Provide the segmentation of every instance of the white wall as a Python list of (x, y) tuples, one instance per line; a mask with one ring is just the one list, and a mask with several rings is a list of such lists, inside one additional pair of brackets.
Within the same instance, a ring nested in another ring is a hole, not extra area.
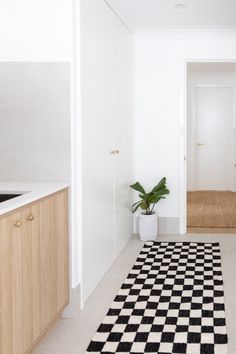
[[(133, 137), (132, 114), (133, 105), (132, 88), (132, 75), (133, 71), (132, 62), (133, 56), (132, 35), (129, 31), (108, 6), (104, 0), (82, 0), (81, 13), (81, 37), (82, 87), (82, 147), (83, 163), (82, 168), (83, 182), (82, 187), (83, 221), (83, 297), (85, 301), (130, 237), (132, 232), (132, 220), (130, 211), (131, 193), (129, 186), (130, 181), (128, 175), (133, 174), (132, 161)], [(116, 223), (122, 221), (128, 226), (123, 229), (123, 233), (119, 231), (116, 239)], [(112, 155), (111, 150), (120, 148), (120, 155)], [(114, 203), (117, 197), (120, 202), (118, 210), (115, 209)], [(119, 214), (119, 221), (114, 214)], [(118, 184), (118, 194), (116, 188)]]
[[(193, 63), (188, 66), (187, 87), (187, 190), (196, 190), (195, 167), (196, 142), (195, 135), (195, 90), (197, 86), (205, 85), (214, 86), (226, 86), (231, 87), (235, 91), (236, 83), (235, 67), (231, 63), (225, 64), (217, 64), (213, 63), (209, 64), (193, 64)], [(228, 169), (229, 179), (233, 178), (232, 177), (232, 171)], [(233, 127), (233, 120), (232, 122), (232, 129)], [(233, 111), (233, 105), (232, 108)], [(235, 127), (235, 121), (234, 124)]]
[(20, 62), (0, 63), (0, 147), (0, 164), (1, 168), (0, 173), (0, 182), (47, 182), (70, 181), (70, 71), (70, 67), (68, 63), (60, 63), (32, 62), (30, 63)]
[[(170, 196), (159, 204), (158, 210), (161, 217), (180, 218), (182, 222), (185, 214), (184, 203), (185, 199), (184, 192), (184, 182), (185, 124), (184, 105), (185, 101), (186, 59), (200, 61), (206, 59), (219, 60), (223, 58), (236, 59), (236, 33), (232, 31), (214, 31), (210, 32), (200, 31), (145, 31), (135, 33), (135, 53), (136, 97), (135, 101), (136, 121), (136, 178), (147, 187), (151, 187), (161, 176), (166, 176), (170, 191)], [(181, 222), (181, 232), (184, 232), (184, 224)]]
[(43, 60), (56, 61), (68, 61), (72, 59), (72, 46), (73, 42), (72, 29), (73, 24), (72, 17), (72, 0), (42, 0), (38, 1), (24, 0), (10, 0), (6, 1), (1, 1), (0, 8), (0, 61), (39, 61)]

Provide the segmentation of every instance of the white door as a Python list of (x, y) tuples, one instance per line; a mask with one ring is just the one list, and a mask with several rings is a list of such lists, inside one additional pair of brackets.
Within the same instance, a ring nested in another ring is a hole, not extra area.
[(133, 159), (132, 152), (133, 148), (132, 139), (133, 132), (132, 111), (133, 104), (132, 99), (132, 36), (127, 34), (127, 30), (121, 25), (120, 21), (110, 10), (104, 1), (94, 1), (82, 0), (81, 5), (82, 17), (81, 32), (81, 63), (82, 67), (81, 74), (82, 78), (81, 82), (82, 128), (82, 146), (83, 164), (82, 173), (83, 177), (82, 186), (82, 222), (83, 234), (82, 257), (83, 261), (82, 278), (82, 292), (83, 300), (87, 299), (97, 284), (113, 262), (116, 256), (122, 249), (132, 235), (132, 216), (131, 212), (132, 194), (129, 186), (133, 181)]
[[(132, 38), (127, 36), (126, 29), (120, 27), (119, 19), (116, 18), (118, 29), (116, 33), (115, 53), (117, 53), (116, 60), (115, 80), (116, 84), (115, 118), (115, 148), (119, 151), (115, 156), (115, 219), (114, 217), (115, 249), (116, 255), (119, 254), (130, 238), (133, 232), (133, 218), (131, 209), (132, 201), (132, 192), (130, 186), (133, 182), (133, 103), (132, 88), (133, 82), (132, 57)], [(124, 88), (124, 82), (126, 82), (126, 86)]]
[(195, 92), (196, 146), (196, 174), (197, 186), (199, 190), (231, 190), (232, 186), (233, 160), (233, 90), (229, 87), (198, 87)]
[(82, 131), (83, 179), (82, 192), (83, 220), (82, 224), (83, 230), (83, 298), (86, 300), (114, 260), (114, 243), (113, 239), (114, 225), (114, 157), (111, 153), (114, 147), (114, 122), (112, 118), (114, 115), (114, 78), (114, 51), (109, 48), (113, 48), (113, 35), (112, 31), (107, 31), (107, 28), (112, 28), (112, 19), (109, 14), (109, 9), (104, 5), (103, 9), (104, 15), (103, 22), (96, 23), (96, 12), (101, 9), (95, 7), (93, 17), (90, 13), (89, 2), (86, 0), (83, 3), (81, 54), (82, 72)]

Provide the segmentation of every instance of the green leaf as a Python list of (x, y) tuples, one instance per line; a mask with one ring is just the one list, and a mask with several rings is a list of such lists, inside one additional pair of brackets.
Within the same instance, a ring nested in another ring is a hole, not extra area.
[(164, 195), (169, 194), (169, 190), (167, 188), (163, 188), (159, 190), (152, 194), (157, 195)]
[(149, 199), (150, 204), (157, 203), (161, 198), (161, 196), (154, 194), (152, 194)]
[(142, 202), (141, 201), (140, 206), (142, 210), (146, 210), (149, 206), (147, 202)]
[(144, 189), (139, 182), (134, 183), (136, 184), (130, 185), (131, 188), (139, 192), (140, 192), (140, 193), (145, 195), (146, 193)]
[(137, 201), (139, 202), (136, 202), (131, 206), (134, 207), (142, 201)]
[(138, 206), (137, 204), (134, 208), (133, 206), (133, 210), (132, 210), (134, 214), (140, 206), (140, 202), (139, 201)]
[(165, 186), (166, 188), (166, 177), (163, 177), (160, 181), (153, 189), (151, 192), (154, 193), (160, 189), (164, 188)]

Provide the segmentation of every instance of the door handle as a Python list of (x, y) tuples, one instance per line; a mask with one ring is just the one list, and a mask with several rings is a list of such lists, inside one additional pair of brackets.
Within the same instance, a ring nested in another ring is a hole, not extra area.
[(19, 220), (18, 220), (14, 222), (14, 226), (19, 228), (20, 226), (21, 228), (22, 222)]
[(111, 154), (119, 154), (121, 152), (118, 150), (113, 150), (112, 149)]
[(29, 221), (33, 221), (34, 220), (34, 216), (32, 214), (28, 216), (27, 219)]
[(201, 143), (196, 144), (199, 146), (203, 146), (205, 144)]

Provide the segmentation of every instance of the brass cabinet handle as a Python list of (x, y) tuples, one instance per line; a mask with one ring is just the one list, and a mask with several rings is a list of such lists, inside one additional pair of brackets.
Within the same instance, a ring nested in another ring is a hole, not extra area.
[(121, 152), (118, 150), (113, 150), (112, 149), (111, 154), (119, 154)]
[(27, 220), (32, 221), (34, 220), (34, 216), (32, 214), (28, 216), (27, 219)]
[(22, 222), (19, 220), (18, 220), (14, 222), (14, 226), (19, 228), (20, 226), (21, 228)]

